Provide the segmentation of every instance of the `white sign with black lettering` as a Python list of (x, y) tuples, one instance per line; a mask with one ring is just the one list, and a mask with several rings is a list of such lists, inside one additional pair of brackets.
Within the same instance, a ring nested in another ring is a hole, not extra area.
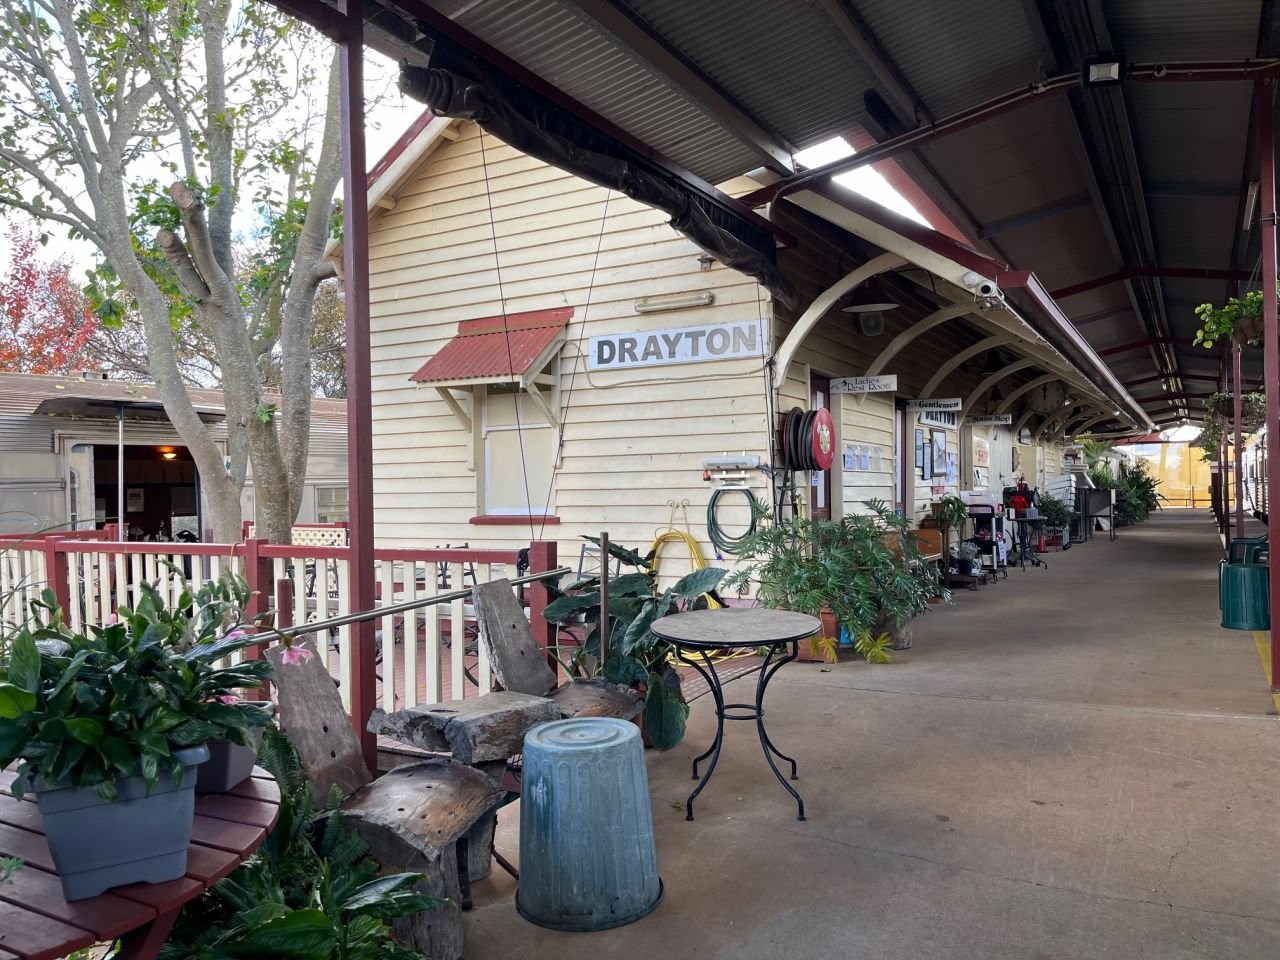
[(960, 411), (963, 406), (963, 400), (959, 398), (942, 398), (938, 399), (912, 400), (908, 404), (908, 409), (918, 411)]
[(898, 375), (882, 375), (880, 376), (850, 377), (831, 379), (830, 384), (831, 394), (854, 394), (874, 392), (892, 392), (898, 389)]
[(614, 334), (591, 337), (589, 343), (589, 370), (607, 370), (764, 356), (763, 321), (746, 321), (704, 326), (676, 328), (630, 334)]
[(967, 422), (972, 425), (1012, 425), (1012, 414), (997, 414), (995, 415), (982, 415), (969, 417)]

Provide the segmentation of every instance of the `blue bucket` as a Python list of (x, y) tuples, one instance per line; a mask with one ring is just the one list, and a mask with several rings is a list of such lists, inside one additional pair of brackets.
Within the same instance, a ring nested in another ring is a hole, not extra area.
[(563, 931), (599, 931), (628, 924), (650, 913), (662, 899), (643, 747), (637, 725), (613, 718), (573, 718), (539, 725), (529, 732), (524, 742), (520, 826), (520, 877), (516, 903), (520, 914), (536, 925)]

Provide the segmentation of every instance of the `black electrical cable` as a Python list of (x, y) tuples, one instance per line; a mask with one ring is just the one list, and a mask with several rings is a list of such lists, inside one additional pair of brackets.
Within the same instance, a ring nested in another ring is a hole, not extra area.
[[(707, 508), (706, 524), (710, 541), (720, 554), (737, 554), (743, 541), (756, 531), (759, 503), (753, 492), (745, 487), (719, 487), (712, 491)], [(747, 530), (735, 538), (724, 533), (716, 518), (717, 506), (721, 496), (730, 492), (737, 492), (743, 494), (747, 500), (751, 513), (751, 518)]]

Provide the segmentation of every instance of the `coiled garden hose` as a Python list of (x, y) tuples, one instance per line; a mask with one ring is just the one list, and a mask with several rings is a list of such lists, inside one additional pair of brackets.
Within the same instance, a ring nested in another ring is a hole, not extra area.
[[(707, 508), (706, 523), (709, 539), (720, 554), (737, 554), (743, 542), (756, 531), (759, 503), (753, 492), (748, 488), (741, 486), (721, 486), (712, 491)], [(751, 517), (747, 531), (736, 537), (726, 535), (716, 519), (717, 506), (722, 496), (731, 492), (741, 493), (747, 499)]]

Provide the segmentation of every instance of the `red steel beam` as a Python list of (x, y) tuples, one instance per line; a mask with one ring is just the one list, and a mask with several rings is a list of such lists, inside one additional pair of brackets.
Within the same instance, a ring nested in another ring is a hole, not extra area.
[[(1243, 448), (1242, 427), (1242, 382), (1241, 361), (1242, 347), (1237, 343), (1232, 349), (1233, 363), (1232, 383), (1233, 401), (1233, 461), (1237, 464), (1243, 464), (1242, 452)], [(1244, 529), (1243, 469), (1236, 469), (1234, 478), (1236, 509), (1236, 529), (1242, 533)]]
[(1154, 267), (1152, 268), (1129, 268), (1093, 278), (1052, 291), (1051, 295), (1056, 299), (1060, 299), (1119, 282), (1140, 277), (1149, 277), (1175, 279), (1200, 279), (1238, 281), (1249, 281), (1254, 275), (1247, 271), (1204, 268), (1172, 267)]
[[(1264, 299), (1264, 382), (1268, 436), (1266, 455), (1269, 478), (1280, 478), (1280, 444), (1275, 438), (1280, 437), (1280, 326), (1277, 322), (1277, 258), (1274, 121), (1275, 99), (1275, 80), (1268, 77), (1259, 80), (1255, 86), (1261, 185), (1259, 217), (1262, 250), (1261, 281)], [(1280, 617), (1272, 614), (1270, 630), (1270, 675), (1272, 692), (1280, 692)], [(1272, 543), (1280, 543), (1280, 510), (1268, 510), (1268, 535)], [(1269, 564), (1270, 598), (1280, 598), (1280, 562)]]
[[(883, 160), (1056, 94), (1077, 88), (1081, 85), (1080, 71), (1073, 71), (1024, 86), (934, 122), (925, 124), (883, 141), (876, 147), (813, 169), (740, 197), (744, 204), (760, 206), (838, 174)], [(1135, 64), (1126, 71), (1125, 82), (1146, 82), (1161, 83), (1227, 80), (1237, 81), (1275, 75), (1280, 68), (1280, 60), (1245, 60), (1243, 61), (1209, 63), (1197, 62), (1156, 64)]]
[[(359, 0), (343, 0), (340, 11), (346, 20), (340, 45), (340, 101), (343, 145), (344, 235), (343, 239), (346, 340), (350, 573), (350, 601), (352, 611), (372, 611), (376, 605), (375, 585), (371, 371), (368, 188), (365, 135), (362, 8)], [(377, 738), (366, 729), (369, 715), (376, 705), (375, 623), (371, 618), (352, 625), (351, 719), (370, 773), (377, 775)]]
[(1155, 337), (1097, 351), (1099, 357), (1106, 357), (1150, 346), (1167, 344), (1178, 345), (1190, 345), (1193, 341), (1189, 338), (1163, 337)]
[[(1133, 388), (1148, 383), (1174, 378), (1174, 375), (1166, 374), (1157, 374), (1122, 383), (1127, 388)], [(1196, 380), (1217, 383), (1219, 379), (1218, 375), (1202, 374), (1194, 374), (1178, 373), (1175, 378), (1183, 380)]]

